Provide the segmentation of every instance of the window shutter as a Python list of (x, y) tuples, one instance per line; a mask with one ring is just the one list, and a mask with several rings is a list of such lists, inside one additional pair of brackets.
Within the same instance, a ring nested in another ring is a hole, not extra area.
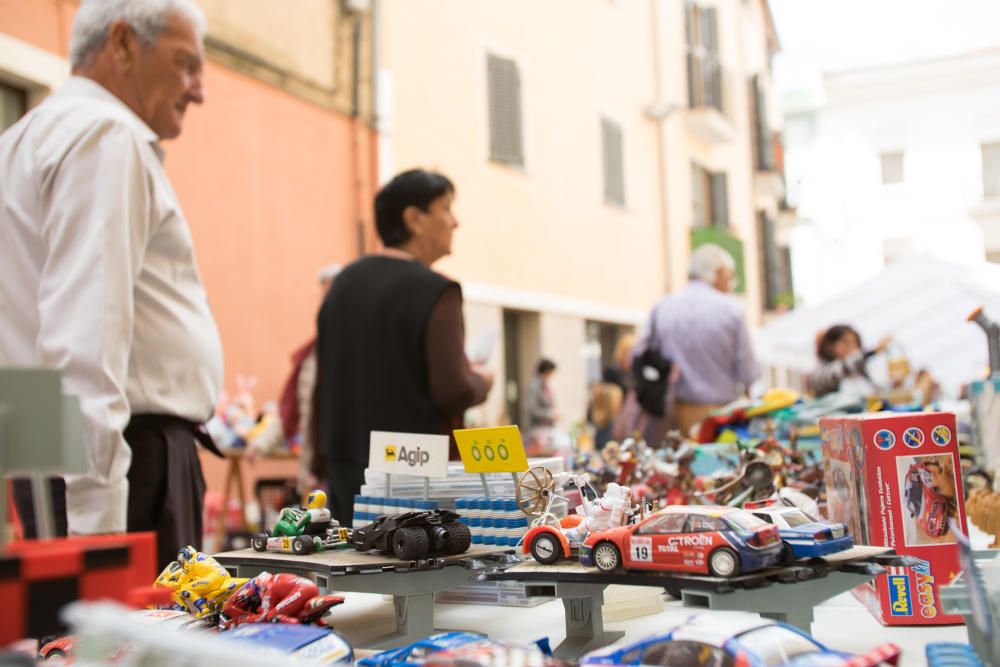
[(495, 56), (491, 54), (488, 58), (488, 82), (490, 141), (490, 155), (492, 160), (508, 164), (522, 166), (524, 162), (523, 157), (521, 117), (520, 82), (517, 64), (512, 60)]
[(624, 178), (623, 141), (621, 128), (618, 124), (606, 118), (602, 118), (601, 122), (602, 132), (603, 160), (604, 188), (604, 197), (606, 202), (624, 206), (625, 202)]
[(693, 163), (692, 164), (691, 176), (692, 180), (692, 227), (706, 227), (711, 223), (709, 211), (710, 203), (710, 197), (708, 192), (709, 186), (709, 180), (707, 171), (698, 165)]
[(697, 44), (695, 30), (697, 23), (697, 6), (689, 1), (684, 7), (685, 13), (685, 24), (686, 44), (689, 51)]
[(710, 53), (716, 54), (718, 49), (717, 20), (717, 10), (713, 7), (702, 7), (699, 12), (701, 20), (700, 30), (702, 46)]
[(775, 160), (773, 140), (772, 134), (767, 122), (767, 116), (766, 99), (761, 88), (760, 75), (756, 75), (751, 78), (751, 97), (753, 106), (752, 111), (754, 118), (752, 129), (754, 137), (754, 161), (757, 168), (763, 171), (773, 171), (775, 167)]
[(728, 198), (727, 173), (714, 173), (710, 175), (711, 209), (711, 224), (716, 227), (725, 228), (729, 226), (728, 209)]

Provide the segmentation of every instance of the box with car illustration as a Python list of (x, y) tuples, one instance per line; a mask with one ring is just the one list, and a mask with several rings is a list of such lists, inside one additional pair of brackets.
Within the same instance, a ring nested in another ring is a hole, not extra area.
[(955, 416), (949, 413), (874, 413), (853, 416), (822, 418), (820, 424), (825, 472), (828, 519), (846, 524), (857, 544), (892, 547), (899, 554), (915, 557), (917, 564), (905, 567), (891, 567), (871, 583), (855, 587), (854, 594), (885, 625), (927, 625), (962, 623), (962, 616), (943, 614), (938, 591), (956, 577), (960, 570), (951, 519), (964, 531), (965, 511), (960, 472)]

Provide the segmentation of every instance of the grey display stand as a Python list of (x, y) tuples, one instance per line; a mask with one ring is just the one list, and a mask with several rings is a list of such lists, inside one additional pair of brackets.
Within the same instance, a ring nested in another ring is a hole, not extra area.
[(551, 565), (542, 565), (529, 561), (486, 574), (486, 579), (543, 582), (555, 585), (557, 596), (563, 598), (566, 622), (566, 640), (554, 651), (558, 657), (573, 659), (587, 651), (608, 645), (623, 634), (604, 631), (601, 609), (604, 588), (612, 584), (662, 587), (680, 598), (685, 605), (707, 609), (749, 611), (789, 623), (809, 632), (813, 617), (813, 608), (821, 602), (870, 580), (884, 571), (883, 564), (904, 562), (905, 558), (892, 555), (890, 549), (878, 547), (855, 547), (849, 551), (820, 560), (783, 567), (778, 567), (726, 579), (707, 576), (635, 571), (606, 574), (594, 568), (568, 561)]
[(608, 645), (624, 636), (624, 632), (604, 630), (602, 606), (604, 590), (608, 584), (594, 584), (566, 582), (562, 583), (556, 582), (555, 587), (556, 596), (561, 599), (564, 607), (566, 634), (566, 638), (553, 652), (556, 657), (564, 659), (574, 659), (587, 652)]
[(243, 550), (216, 554), (215, 559), (238, 577), (252, 577), (263, 572), (287, 572), (308, 576), (314, 579), (322, 592), (355, 592), (392, 595), (395, 614), (396, 632), (365, 643), (361, 647), (371, 649), (385, 649), (408, 644), (434, 633), (434, 595), (466, 583), (479, 574), (464, 567), (470, 559), (492, 556), (507, 551), (487, 550), (474, 548), (461, 555), (421, 561), (402, 561), (393, 558), (359, 553), (352, 550), (340, 550), (306, 556), (299, 556)]

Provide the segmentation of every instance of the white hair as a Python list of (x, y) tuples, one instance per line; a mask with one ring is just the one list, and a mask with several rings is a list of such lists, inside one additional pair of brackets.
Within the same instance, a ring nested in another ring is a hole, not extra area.
[(74, 20), (70, 40), (70, 61), (73, 68), (86, 65), (104, 45), (108, 36), (108, 29), (113, 22), (122, 20), (132, 28), (140, 41), (151, 47), (164, 30), (171, 15), (178, 15), (193, 27), (199, 38), (203, 38), (206, 28), (206, 20), (203, 11), (191, 0), (82, 0)]
[(690, 259), (688, 275), (690, 279), (695, 279), (710, 283), (715, 281), (719, 269), (724, 268), (734, 272), (736, 267), (733, 257), (721, 246), (714, 244), (705, 244), (698, 247), (692, 254)]
[(324, 267), (318, 271), (317, 278), (320, 284), (328, 282), (332, 282), (342, 269), (342, 265), (339, 263), (334, 263)]

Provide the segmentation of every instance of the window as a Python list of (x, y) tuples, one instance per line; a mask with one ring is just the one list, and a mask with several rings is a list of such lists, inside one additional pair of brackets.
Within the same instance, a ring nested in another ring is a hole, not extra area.
[(1000, 142), (996, 143), (983, 144), (981, 147), (982, 155), (982, 164), (983, 194), (984, 198), (995, 198), (1000, 197)]
[(716, 227), (725, 228), (729, 227), (728, 208), (728, 186), (726, 173), (713, 173), (697, 164), (692, 164), (693, 227)]
[(710, 532), (725, 531), (729, 529), (727, 525), (717, 518), (702, 515), (692, 514), (689, 519), (684, 531), (689, 533), (698, 532)]
[(4, 131), (20, 119), (25, 113), (27, 109), (27, 95), (25, 91), (0, 82), (0, 132)]
[(904, 178), (903, 163), (903, 154), (899, 152), (885, 153), (881, 154), (881, 172), (883, 184), (893, 184), (902, 183)]
[(792, 278), (790, 249), (786, 246), (778, 246), (774, 222), (763, 211), (758, 216), (758, 230), (759, 252), (763, 285), (764, 306), (766, 310), (775, 310), (781, 308), (790, 308), (794, 306), (794, 292)]
[(623, 146), (622, 128), (616, 123), (606, 118), (601, 118), (604, 189), (604, 199), (606, 203), (624, 206), (625, 197)]
[(644, 653), (642, 659), (642, 665), (660, 665), (674, 667), (731, 667), (734, 661), (719, 648), (701, 642), (677, 640), (679, 641), (667, 641), (649, 646)]
[(690, 107), (710, 106), (723, 111), (722, 72), (719, 60), (716, 8), (705, 7), (689, 2), (685, 8), (685, 20), (687, 51), (687, 64), (689, 103)]
[(490, 157), (493, 161), (516, 166), (523, 166), (520, 83), (519, 71), (515, 61), (490, 54), (487, 59), (490, 139)]
[(678, 533), (682, 531), (687, 515), (682, 513), (672, 513), (653, 518), (642, 525), (638, 532), (640, 534), (655, 534)]
[(766, 97), (761, 87), (760, 76), (754, 75), (749, 82), (752, 150), (755, 168), (759, 171), (774, 171), (776, 166), (773, 136), (767, 121)]

